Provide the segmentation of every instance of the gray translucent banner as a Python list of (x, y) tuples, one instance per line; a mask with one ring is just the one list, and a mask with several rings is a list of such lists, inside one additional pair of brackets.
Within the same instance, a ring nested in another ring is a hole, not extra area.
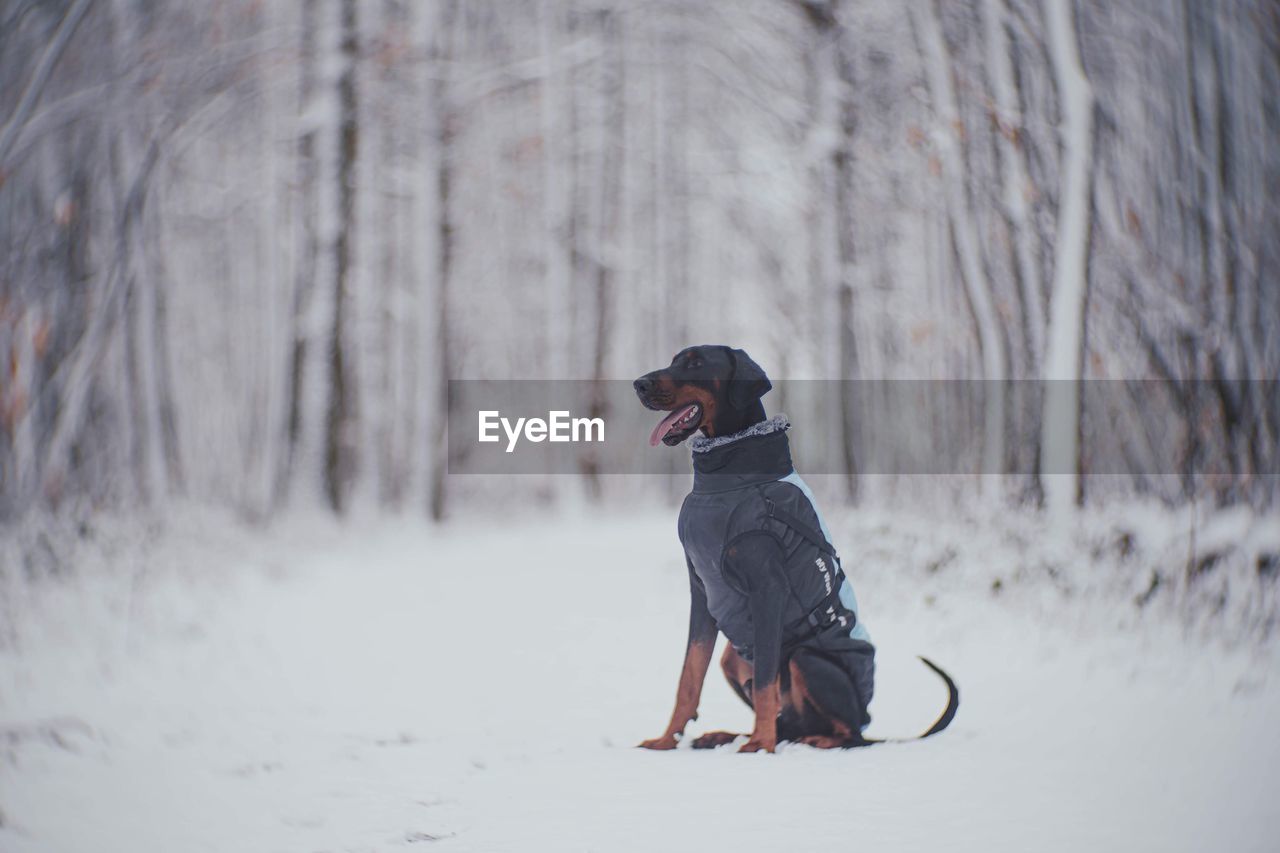
[[(898, 380), (777, 380), (763, 401), (768, 413), (785, 412), (790, 416), (792, 451), (798, 470), (814, 474), (988, 474), (1079, 473), (1121, 475), (1221, 475), (1233, 477), (1275, 477), (1280, 471), (1280, 400), (1276, 380), (1174, 383), (1156, 380), (1083, 382)], [(449, 383), (448, 466), (449, 474), (667, 474), (688, 468), (689, 445), (649, 447), (649, 435), (663, 415), (643, 408), (628, 381), (456, 380)], [(1066, 426), (1078, 420), (1078, 431)]]

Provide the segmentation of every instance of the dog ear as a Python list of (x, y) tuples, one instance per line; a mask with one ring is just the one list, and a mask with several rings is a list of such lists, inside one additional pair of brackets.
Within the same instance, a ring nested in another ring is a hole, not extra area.
[(743, 410), (759, 399), (773, 387), (764, 370), (742, 349), (728, 349), (729, 355), (734, 368), (730, 378), (727, 399), (736, 410)]

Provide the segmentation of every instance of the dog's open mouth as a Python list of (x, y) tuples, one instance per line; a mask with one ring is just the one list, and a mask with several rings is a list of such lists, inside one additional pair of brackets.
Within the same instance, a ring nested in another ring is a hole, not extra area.
[(650, 446), (656, 446), (660, 442), (670, 446), (676, 445), (683, 441), (700, 426), (702, 418), (702, 408), (697, 402), (671, 411), (654, 429), (650, 438)]

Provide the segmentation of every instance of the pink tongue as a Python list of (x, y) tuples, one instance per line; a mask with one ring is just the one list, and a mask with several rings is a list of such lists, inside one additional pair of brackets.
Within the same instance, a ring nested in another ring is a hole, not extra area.
[(659, 423), (652, 432), (650, 439), (650, 445), (655, 446), (661, 442), (664, 437), (668, 434), (675, 423), (694, 409), (696, 404), (692, 404), (688, 406), (672, 412)]

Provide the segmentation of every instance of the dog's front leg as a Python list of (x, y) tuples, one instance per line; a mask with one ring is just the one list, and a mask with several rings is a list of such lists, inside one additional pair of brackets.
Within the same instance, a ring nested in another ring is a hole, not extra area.
[(755, 713), (755, 724), (749, 741), (740, 748), (739, 752), (774, 751), (777, 743), (777, 720), (781, 703), (779, 679), (781, 661), (783, 618), (788, 587), (784, 572), (785, 558), (776, 540), (765, 533), (745, 535), (726, 548), (725, 565), (742, 586), (748, 596), (753, 628), (753, 685), (752, 696)]
[(678, 743), (677, 736), (682, 735), (688, 723), (696, 719), (701, 693), (712, 657), (718, 629), (708, 609), (705, 590), (690, 565), (689, 569), (691, 600), (688, 638), (684, 662), (677, 690), (675, 706), (669, 723), (664, 733), (659, 737), (643, 741), (639, 746), (647, 749), (664, 750), (675, 749)]

